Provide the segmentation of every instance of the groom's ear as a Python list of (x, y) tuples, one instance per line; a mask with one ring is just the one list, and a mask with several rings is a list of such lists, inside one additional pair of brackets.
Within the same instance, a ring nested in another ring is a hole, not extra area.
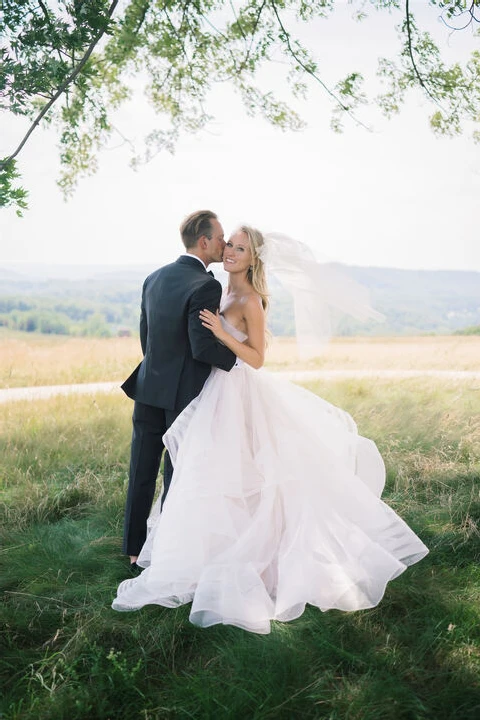
[(207, 236), (203, 235), (198, 239), (198, 246), (202, 249), (204, 250), (207, 249), (208, 245), (208, 240)]

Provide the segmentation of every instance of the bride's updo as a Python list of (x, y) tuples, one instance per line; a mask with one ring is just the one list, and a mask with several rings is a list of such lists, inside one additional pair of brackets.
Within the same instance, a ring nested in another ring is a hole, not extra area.
[(260, 259), (265, 240), (261, 232), (254, 228), (244, 225), (238, 229), (248, 237), (252, 260), (251, 265), (247, 273), (247, 278), (255, 291), (261, 298), (263, 308), (266, 312), (269, 303), (268, 299), (269, 295), (264, 262)]

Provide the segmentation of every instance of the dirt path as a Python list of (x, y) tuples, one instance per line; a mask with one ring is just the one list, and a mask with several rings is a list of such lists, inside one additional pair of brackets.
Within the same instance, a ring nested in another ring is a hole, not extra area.
[[(304, 382), (318, 380), (329, 380), (355, 378), (403, 378), (432, 377), (442, 379), (473, 380), (480, 381), (480, 371), (414, 370), (306, 370), (302, 371), (283, 371), (274, 373), (280, 377), (295, 382)], [(11, 388), (5, 389), (0, 389), (0, 403), (4, 403), (19, 400), (28, 400), (45, 399), (54, 396), (74, 393), (81, 394), (89, 394), (113, 392), (117, 393), (121, 392), (119, 382), (100, 382), (94, 383)]]

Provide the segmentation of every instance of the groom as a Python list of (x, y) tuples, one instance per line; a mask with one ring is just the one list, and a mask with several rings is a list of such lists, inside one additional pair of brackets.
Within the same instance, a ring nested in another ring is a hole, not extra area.
[[(214, 365), (228, 372), (235, 364), (236, 356), (218, 341), (208, 328), (202, 327), (198, 312), (205, 308), (215, 312), (219, 307), (222, 289), (220, 284), (207, 269), (210, 262), (221, 262), (225, 245), (223, 229), (215, 213), (208, 211), (198, 211), (187, 217), (179, 228), (186, 252), (174, 262), (161, 268), (148, 276), (143, 285), (140, 326), (140, 338), (144, 359), (122, 386), (125, 393), (134, 400), (133, 425), (130, 468), (124, 527), (124, 549), (135, 570), (137, 557), (146, 538), (146, 522), (151, 508), (162, 454), (164, 448), (162, 437), (178, 415), (201, 390)], [(162, 505), (168, 492), (173, 469), (167, 452), (164, 461), (164, 483)]]

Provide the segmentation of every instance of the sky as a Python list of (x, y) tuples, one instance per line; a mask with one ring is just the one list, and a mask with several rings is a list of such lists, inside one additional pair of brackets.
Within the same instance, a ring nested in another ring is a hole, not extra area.
[[(225, 84), (213, 91), (208, 108), (216, 117), (205, 132), (183, 137), (173, 156), (163, 152), (136, 172), (129, 168), (129, 150), (114, 138), (109, 149), (100, 154), (98, 174), (81, 180), (73, 198), (65, 203), (55, 182), (59, 175), (57, 140), (52, 130), (37, 130), (21, 155), (19, 165), (30, 193), (30, 208), (20, 220), (11, 209), (0, 212), (0, 266), (10, 263), (146, 265), (157, 266), (174, 259), (182, 250), (178, 230), (182, 218), (195, 209), (208, 208), (217, 212), (228, 236), (243, 221), (265, 231), (284, 232), (308, 243), (317, 254), (345, 264), (416, 269), (480, 270), (480, 247), (473, 218), (480, 191), (480, 149), (467, 134), (453, 140), (436, 138), (428, 127), (429, 108), (419, 93), (413, 94), (400, 115), (389, 122), (373, 109), (360, 112), (362, 119), (373, 126), (372, 133), (347, 121), (344, 134), (336, 135), (329, 128), (331, 106), (319, 87), (312, 85), (307, 102), (297, 106), (308, 125), (302, 132), (281, 132), (262, 119), (248, 117), (235, 93)], [(360, 25), (350, 21), (351, 9), (341, 5), (332, 18), (305, 30), (303, 35), (323, 64), (322, 76), (329, 82), (356, 68), (372, 76), (378, 55), (390, 53), (395, 46), (394, 18), (379, 12)], [(140, 97), (118, 113), (114, 122), (137, 148), (155, 119), (145, 100)], [(432, 12), (430, 26), (447, 43), (447, 58), (462, 57), (479, 42), (468, 33), (449, 37)], [(5, 155), (22, 136), (23, 120), (4, 116), (0, 122), (0, 154)], [(273, 66), (261, 74), (262, 86), (282, 90), (282, 66)]]

